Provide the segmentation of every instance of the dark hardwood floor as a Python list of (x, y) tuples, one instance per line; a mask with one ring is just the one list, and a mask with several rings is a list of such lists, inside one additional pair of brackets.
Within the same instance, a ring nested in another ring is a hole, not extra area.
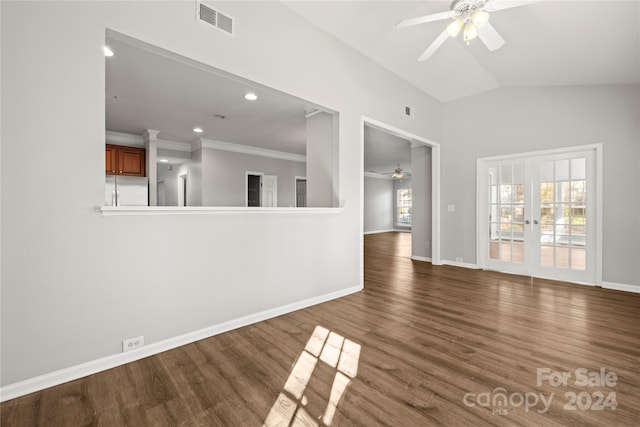
[[(565, 283), (410, 261), (410, 233), (387, 233), (365, 236), (365, 291), (226, 333), (91, 376), (3, 403), (0, 408), (2, 426), (196, 426), (328, 425), (337, 426), (470, 426), (495, 425), (594, 426), (640, 426), (640, 295)], [(568, 381), (553, 386), (548, 379), (559, 380), (564, 372)], [(537, 384), (538, 368), (545, 378)], [(590, 374), (591, 385), (580, 382)]]

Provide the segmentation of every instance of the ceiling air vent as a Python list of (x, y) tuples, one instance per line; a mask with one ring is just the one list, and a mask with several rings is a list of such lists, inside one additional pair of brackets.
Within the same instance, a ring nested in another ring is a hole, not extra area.
[(202, 2), (197, 2), (197, 19), (201, 22), (214, 27), (228, 34), (233, 35), (234, 25), (233, 19), (210, 6)]

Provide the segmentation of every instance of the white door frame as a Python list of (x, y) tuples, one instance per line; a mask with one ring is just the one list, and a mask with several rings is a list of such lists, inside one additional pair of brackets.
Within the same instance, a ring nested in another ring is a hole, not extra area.
[(432, 221), (431, 225), (432, 231), (432, 252), (431, 261), (432, 265), (442, 265), (441, 257), (440, 218), (440, 145), (429, 139), (406, 131), (387, 124), (378, 120), (365, 116), (361, 116), (361, 120), (360, 129), (361, 133), (360, 140), (360, 163), (359, 167), (360, 177), (360, 261), (361, 285), (364, 285), (364, 129), (365, 125), (373, 126), (393, 135), (410, 140), (413, 144), (427, 146), (431, 148), (432, 167), (432, 213)]
[(595, 267), (594, 282), (581, 284), (597, 285), (602, 286), (603, 209), (602, 197), (603, 193), (602, 168), (603, 164), (602, 155), (603, 147), (601, 143), (553, 149), (482, 158), (477, 158), (476, 201), (476, 246), (477, 262), (480, 268), (486, 268), (487, 248), (483, 243), (484, 239), (483, 234), (486, 230), (486, 214), (482, 211), (486, 205), (486, 200), (481, 199), (486, 192), (486, 176), (482, 173), (486, 168), (487, 163), (505, 160), (520, 160), (583, 151), (592, 151), (594, 155), (594, 169), (593, 180), (595, 184), (594, 231), (594, 245)]
[(187, 206), (188, 202), (188, 189), (189, 185), (188, 173), (186, 172), (178, 175), (178, 206)]

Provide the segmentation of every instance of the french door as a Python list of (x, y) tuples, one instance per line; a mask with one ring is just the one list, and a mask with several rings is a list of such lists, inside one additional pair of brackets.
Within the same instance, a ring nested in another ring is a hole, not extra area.
[(478, 244), (479, 261), (482, 267), (488, 269), (583, 283), (596, 283), (596, 216), (595, 157), (593, 149), (589, 149), (516, 158), (512, 157), (501, 159), (481, 159), (478, 163)]

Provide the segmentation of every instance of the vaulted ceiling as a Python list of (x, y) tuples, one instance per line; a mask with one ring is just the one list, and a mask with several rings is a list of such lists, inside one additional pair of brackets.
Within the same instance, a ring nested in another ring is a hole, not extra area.
[[(420, 63), (416, 60), (451, 21), (445, 20), (399, 29), (394, 25), (402, 19), (450, 10), (450, 1), (282, 1), (285, 6), (438, 100), (446, 102), (505, 86), (603, 85), (640, 84), (640, 1), (552, 1), (546, 0), (491, 13), (490, 22), (507, 42), (501, 49), (491, 52), (477, 39), (466, 45), (460, 37), (448, 39), (429, 60)], [(160, 138), (187, 142), (202, 137), (301, 154), (305, 152), (305, 111), (313, 107), (237, 77), (223, 76), (184, 61), (174, 61), (165, 56), (111, 39), (116, 55), (107, 59), (107, 129), (139, 134), (147, 128), (161, 130)], [(408, 145), (370, 129), (365, 134), (370, 141), (364, 170), (391, 171), (397, 163), (409, 170)], [(241, 97), (248, 90), (259, 90), (260, 99), (253, 104)], [(193, 133), (193, 126), (202, 126), (205, 132), (200, 136)], [(390, 152), (394, 146), (400, 151)]]
[(506, 42), (498, 51), (490, 52), (479, 39), (472, 40), (467, 47), (460, 34), (456, 39), (450, 39), (427, 61), (418, 63), (417, 59), (451, 21), (445, 20), (399, 29), (394, 25), (402, 19), (450, 10), (451, 1), (283, 1), (285, 5), (306, 19), (442, 102), (446, 102), (503, 86), (606, 85), (640, 84), (640, 2), (636, 0), (618, 1), (546, 1), (530, 2), (525, 5), (491, 13), (489, 20)]

